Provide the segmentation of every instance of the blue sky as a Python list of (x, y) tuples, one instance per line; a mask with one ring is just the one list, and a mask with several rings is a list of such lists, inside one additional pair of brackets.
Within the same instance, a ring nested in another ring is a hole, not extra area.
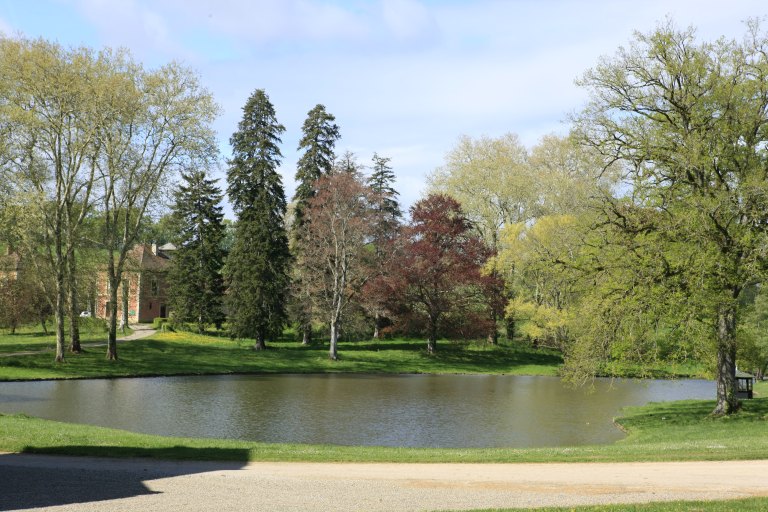
[(495, 136), (515, 132), (528, 147), (545, 134), (567, 132), (566, 116), (581, 107), (586, 97), (573, 81), (605, 55), (628, 43), (634, 30), (647, 32), (668, 15), (680, 26), (695, 25), (701, 38), (742, 37), (745, 18), (768, 15), (768, 7), (762, 0), (505, 0), (345, 0), (0, 0), (0, 32), (57, 40), (66, 45), (126, 47), (149, 68), (177, 59), (196, 69), (224, 111), (216, 123), (223, 160), (229, 156), (228, 139), (237, 126), (245, 100), (254, 89), (265, 88), (284, 126), (282, 172), (289, 197), (293, 194), (297, 143), (306, 112), (319, 102), (335, 115), (343, 135), (336, 152), (353, 151), (361, 163), (368, 164), (374, 151), (391, 158), (403, 204), (408, 207), (420, 197), (428, 174), (443, 163), (443, 158), (461, 136)]

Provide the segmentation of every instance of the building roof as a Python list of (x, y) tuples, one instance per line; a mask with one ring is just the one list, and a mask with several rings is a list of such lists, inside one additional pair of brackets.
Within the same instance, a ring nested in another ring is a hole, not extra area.
[(139, 267), (135, 270), (165, 271), (170, 261), (169, 258), (159, 251), (157, 254), (154, 253), (151, 246), (141, 244), (136, 246), (129, 252), (128, 256), (131, 266)]

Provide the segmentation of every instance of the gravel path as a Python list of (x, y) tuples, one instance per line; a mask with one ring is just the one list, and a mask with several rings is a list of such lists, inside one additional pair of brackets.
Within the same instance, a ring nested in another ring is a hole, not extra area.
[(513, 464), (347, 464), (325, 463), (225, 463), (103, 459), (15, 454), (0, 454), (0, 510), (27, 509), (67, 511), (255, 511), (405, 511), (464, 510), (476, 508), (561, 506), (677, 500), (715, 500), (768, 495), (768, 461), (685, 462), (671, 463)]

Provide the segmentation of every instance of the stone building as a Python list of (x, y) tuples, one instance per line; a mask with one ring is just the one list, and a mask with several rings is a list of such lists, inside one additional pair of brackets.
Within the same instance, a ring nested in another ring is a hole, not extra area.
[[(129, 253), (127, 257), (122, 280), (118, 293), (118, 319), (123, 316), (123, 304), (127, 298), (128, 323), (135, 323), (151, 322), (155, 318), (168, 316), (168, 288), (167, 275), (170, 256), (175, 248), (172, 244), (167, 244), (158, 248), (155, 244), (149, 245), (140, 244), (134, 247)], [(100, 273), (97, 285), (97, 293), (94, 316), (101, 318), (107, 318), (107, 303), (109, 299), (109, 285), (105, 271)]]

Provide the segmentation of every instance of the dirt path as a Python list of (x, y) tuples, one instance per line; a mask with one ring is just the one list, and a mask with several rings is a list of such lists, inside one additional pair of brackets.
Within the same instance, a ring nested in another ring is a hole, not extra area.
[[(117, 338), (117, 342), (124, 342), (148, 337), (158, 332), (151, 327), (151, 326), (143, 324), (137, 324), (129, 326), (133, 332), (129, 335)], [(0, 357), (11, 357), (27, 355), (32, 355), (49, 352), (54, 352), (55, 349), (49, 348), (44, 349), (9, 353), (0, 353)], [(82, 348), (99, 347), (106, 347), (107, 343), (106, 341), (104, 342), (91, 342), (81, 343)]]
[(768, 461), (686, 462), (672, 463), (514, 464), (345, 464), (323, 463), (229, 463), (128, 460), (6, 454), (0, 456), (0, 509), (30, 508), (76, 511), (159, 511), (178, 510), (201, 511), (405, 511), (456, 510), (499, 507), (533, 507), (677, 500), (730, 499), (753, 496), (768, 496)]

